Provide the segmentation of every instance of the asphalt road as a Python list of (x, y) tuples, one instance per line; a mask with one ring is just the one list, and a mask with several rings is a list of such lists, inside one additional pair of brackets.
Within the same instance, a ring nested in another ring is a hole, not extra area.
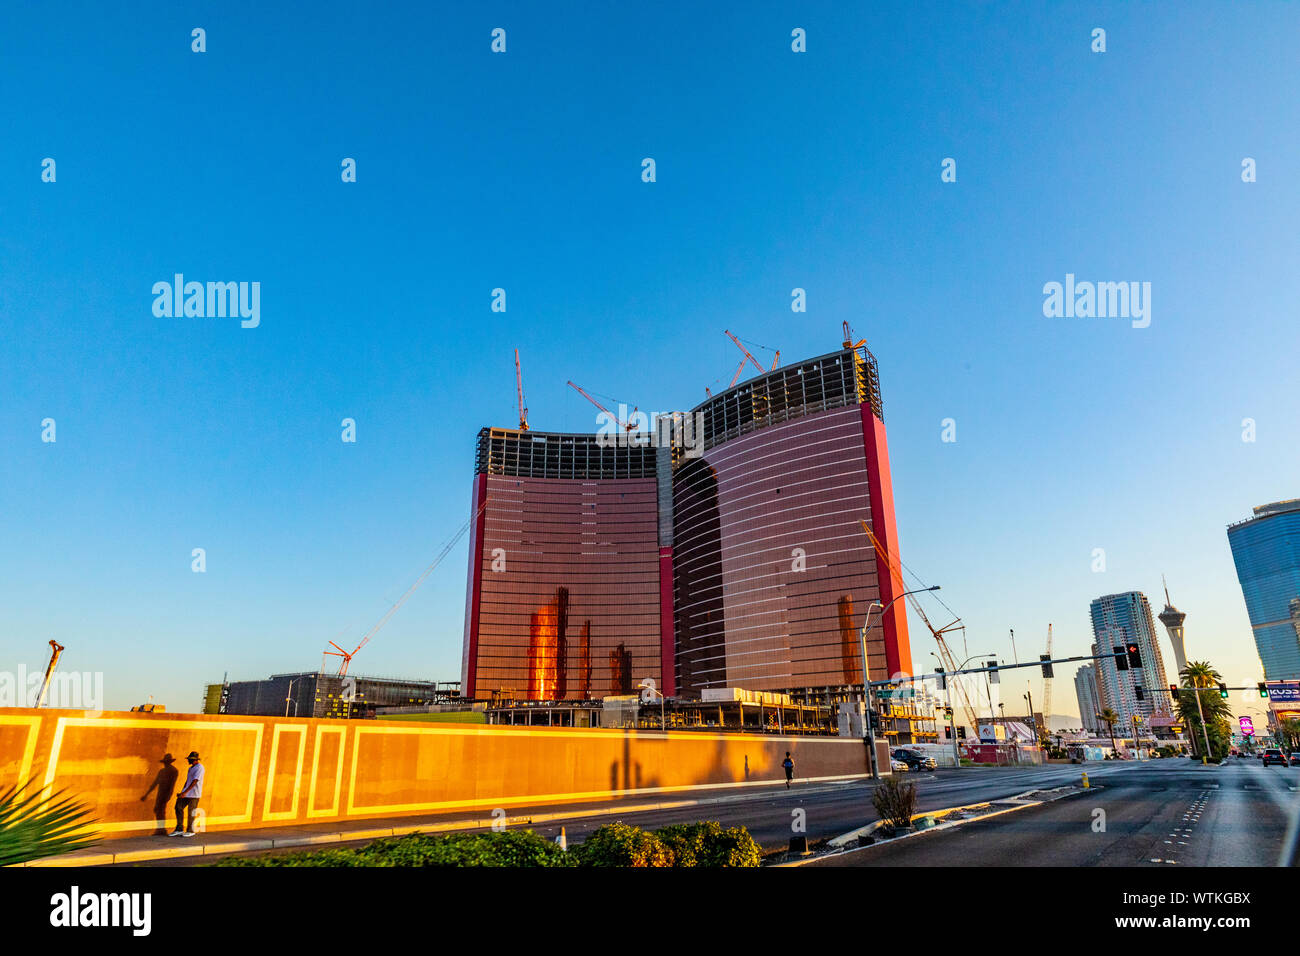
[(806, 866), (1086, 866), (1276, 866), (1290, 813), (1300, 799), (1300, 768), (1263, 767), (1257, 759), (1233, 760), (1220, 767), (1197, 765), (1188, 760), (1173, 759), (1111, 765), (1117, 769), (1092, 775), (1101, 788), (1000, 816), (810, 862)]
[[(795, 833), (806, 833), (810, 843), (837, 836), (879, 819), (871, 803), (872, 783), (804, 784), (797, 782), (789, 792), (781, 786), (760, 794), (749, 790), (726, 802), (649, 811), (636, 811), (550, 820), (530, 828), (553, 839), (563, 826), (569, 840), (577, 843), (603, 824), (620, 821), (651, 829), (669, 824), (711, 819), (728, 826), (745, 825), (765, 852), (784, 850)], [(1052, 787), (1079, 781), (1085, 769), (1092, 779), (1101, 781), (1135, 772), (1139, 766), (1120, 761), (1083, 765), (1054, 765), (1042, 768), (968, 768), (902, 774), (918, 786), (918, 810), (937, 810), (1010, 796), (1032, 789)], [(152, 861), (139, 865), (158, 866), (189, 866), (212, 861), (210, 857)], [(717, 798), (719, 792), (706, 790), (674, 794), (673, 799)], [(369, 841), (329, 844), (334, 847), (360, 845)], [(575, 814), (591, 808), (590, 804), (573, 806)], [(512, 815), (525, 815), (527, 811), (514, 809)]]

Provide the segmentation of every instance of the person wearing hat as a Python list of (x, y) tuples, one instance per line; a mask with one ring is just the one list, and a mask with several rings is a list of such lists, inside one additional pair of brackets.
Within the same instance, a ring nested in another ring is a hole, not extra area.
[(204, 775), (204, 768), (196, 751), (191, 751), (187, 757), (189, 768), (185, 782), (175, 802), (176, 828), (169, 836), (192, 837), (196, 834), (193, 829), (195, 812), (202, 793), (202, 786)]

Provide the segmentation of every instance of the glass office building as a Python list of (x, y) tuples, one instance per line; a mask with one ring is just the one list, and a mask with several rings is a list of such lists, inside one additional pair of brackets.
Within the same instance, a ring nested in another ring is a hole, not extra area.
[(1229, 526), (1227, 533), (1252, 630), (1266, 680), (1300, 680), (1300, 498), (1254, 507), (1252, 517)]
[[(686, 695), (721, 686), (773, 691), (844, 687), (863, 682), (859, 633), (871, 602), (887, 603), (903, 591), (859, 523), (865, 521), (891, 554), (896, 554), (894, 509), (874, 356), (861, 348), (841, 351), (775, 370), (721, 394), (691, 412), (703, 421), (703, 455), (680, 465), (673, 476), (676, 661), (678, 686)], [(911, 667), (905, 616), (900, 602), (868, 635), (867, 656), (872, 679), (881, 679)]]
[[(706, 690), (843, 692), (863, 682), (859, 633), (874, 602), (886, 606), (902, 593), (889, 465), (875, 358), (861, 344), (761, 374), (672, 419), (686, 427), (633, 442), (585, 435), (486, 428), (478, 434), (462, 674), (465, 697), (539, 701), (585, 699), (632, 692), (648, 676), (665, 695), (698, 698)], [(873, 681), (912, 669), (905, 604), (900, 600), (868, 630), (867, 659)], [(890, 558), (880, 555), (861, 524), (865, 522)]]

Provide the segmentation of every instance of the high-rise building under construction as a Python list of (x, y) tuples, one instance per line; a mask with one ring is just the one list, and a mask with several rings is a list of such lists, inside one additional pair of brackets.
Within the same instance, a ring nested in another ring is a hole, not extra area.
[[(486, 427), (479, 434), (474, 483), (462, 681), (465, 697), (534, 700), (584, 699), (631, 692), (647, 677), (667, 695), (697, 697), (706, 689), (793, 690), (848, 688), (863, 681), (859, 633), (872, 603), (887, 605), (904, 590), (900, 578), (861, 527), (865, 521), (896, 569), (899, 563), (889, 463), (876, 360), (862, 343), (776, 369), (729, 389), (675, 419), (676, 427), (641, 436), (543, 433)], [(904, 602), (898, 601), (882, 619), (876, 606), (866, 642), (872, 680), (912, 669)]]

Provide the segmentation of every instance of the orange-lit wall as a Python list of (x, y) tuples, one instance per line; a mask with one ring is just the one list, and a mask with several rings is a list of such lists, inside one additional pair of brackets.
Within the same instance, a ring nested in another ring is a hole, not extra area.
[(789, 749), (801, 780), (865, 775), (867, 756), (860, 740), (587, 729), (559, 729), (360, 720), (351, 721), (205, 715), (0, 709), (0, 788), (31, 778), (91, 805), (103, 837), (142, 835), (156, 829), (157, 790), (142, 799), (165, 766), (161, 761), (170, 752), (178, 790), (187, 769), (185, 754), (197, 749), (207, 770), (201, 806), (209, 830), (261, 827), (606, 798), (712, 785), (769, 783), (784, 779), (780, 764)]

